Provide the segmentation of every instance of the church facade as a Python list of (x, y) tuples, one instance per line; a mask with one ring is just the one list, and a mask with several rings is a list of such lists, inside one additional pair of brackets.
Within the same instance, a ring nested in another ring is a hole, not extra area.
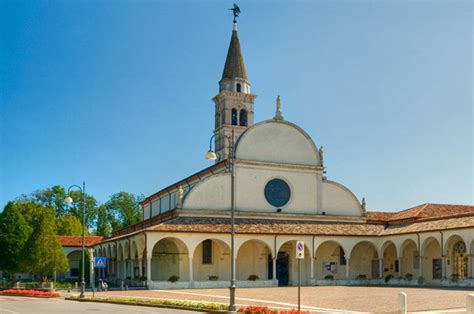
[(243, 58), (235, 22), (218, 94), (212, 99), (215, 107), (214, 141), (209, 151), (216, 159), (216, 163), (143, 199), (143, 220), (94, 245), (96, 256), (107, 256), (107, 277), (111, 280), (145, 281), (149, 289), (228, 287), (231, 276), (231, 208), (235, 214), (234, 265), (238, 287), (262, 287), (295, 285), (297, 278), (296, 241), (304, 241), (304, 257), (301, 261), (301, 280), (304, 285), (353, 284), (417, 284), (474, 286), (473, 272), (474, 238), (474, 206), (458, 205), (424, 204), (399, 212), (367, 212), (364, 198), (360, 200), (345, 186), (326, 177), (324, 152), (301, 127), (284, 119), (279, 96), (276, 102), (275, 117), (254, 124), (254, 102), (257, 96), (252, 93)]

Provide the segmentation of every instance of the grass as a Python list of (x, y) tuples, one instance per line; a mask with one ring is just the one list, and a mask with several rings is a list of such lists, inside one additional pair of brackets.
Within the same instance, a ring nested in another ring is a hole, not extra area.
[(148, 300), (128, 298), (117, 298), (109, 297), (91, 298), (81, 299), (76, 296), (70, 296), (67, 300), (83, 301), (90, 302), (96, 302), (111, 303), (131, 305), (149, 306), (160, 307), (164, 307), (180, 309), (198, 310), (215, 311), (227, 311), (228, 305), (224, 304), (220, 304), (212, 303), (191, 301), (173, 300)]

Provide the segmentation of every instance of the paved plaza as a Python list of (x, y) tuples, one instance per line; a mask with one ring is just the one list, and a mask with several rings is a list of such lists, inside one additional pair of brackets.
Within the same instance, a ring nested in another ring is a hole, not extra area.
[[(408, 296), (408, 311), (434, 311), (438, 313), (442, 310), (452, 312), (465, 312), (466, 296), (474, 293), (474, 290), (445, 289), (429, 288), (387, 287), (346, 287), (342, 286), (326, 287), (321, 286), (317, 287), (301, 287), (301, 300), (302, 308), (314, 312), (368, 312), (385, 313), (396, 312), (398, 293), (405, 292)], [(296, 308), (297, 302), (297, 287), (279, 287), (277, 288), (245, 288), (237, 289), (237, 304), (242, 305), (265, 305), (276, 308)], [(116, 291), (98, 294), (102, 296), (128, 296), (136, 298), (181, 299), (224, 303), (228, 303), (228, 289), (192, 289), (188, 290), (151, 290), (129, 291)]]

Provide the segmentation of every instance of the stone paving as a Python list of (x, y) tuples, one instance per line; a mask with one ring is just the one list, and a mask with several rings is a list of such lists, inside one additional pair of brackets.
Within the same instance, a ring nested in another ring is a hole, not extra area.
[[(321, 286), (317, 287), (301, 287), (301, 299), (302, 309), (311, 310), (311, 312), (337, 312), (337, 310), (345, 312), (351, 311), (381, 313), (397, 312), (398, 292), (404, 292), (408, 295), (408, 311), (427, 311), (431, 310), (440, 313), (444, 310), (452, 310), (457, 309), (457, 313), (466, 306), (466, 298), (468, 294), (474, 294), (474, 290), (401, 287), (353, 287), (337, 286), (325, 287)], [(173, 299), (180, 299), (227, 303), (229, 293), (228, 289), (188, 289), (186, 290), (139, 290), (100, 292), (99, 296), (126, 296), (140, 298)], [(243, 288), (237, 289), (237, 304), (242, 305), (250, 304), (255, 305), (265, 305), (278, 308), (295, 308), (297, 304), (297, 287), (279, 287), (277, 288)]]

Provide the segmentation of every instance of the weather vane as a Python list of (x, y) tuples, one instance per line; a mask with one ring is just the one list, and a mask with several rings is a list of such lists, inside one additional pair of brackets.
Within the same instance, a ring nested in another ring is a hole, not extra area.
[(228, 9), (232, 11), (233, 11), (233, 17), (234, 15), (233, 23), (237, 23), (237, 17), (239, 17), (240, 13), (241, 12), (239, 7), (234, 2), (233, 7), (233, 8)]

